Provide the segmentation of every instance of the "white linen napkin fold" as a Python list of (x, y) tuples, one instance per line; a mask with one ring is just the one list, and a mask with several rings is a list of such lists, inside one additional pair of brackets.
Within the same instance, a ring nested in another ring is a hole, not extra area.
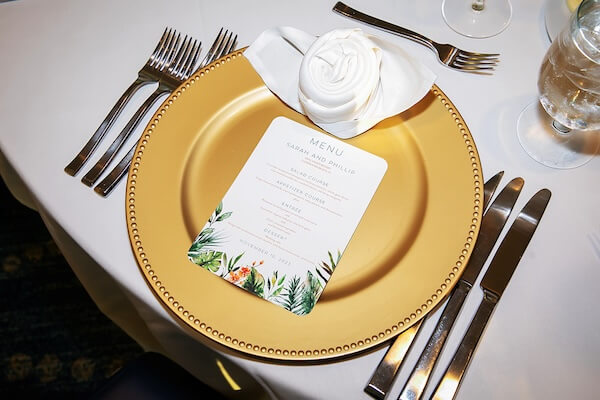
[(343, 139), (351, 138), (366, 131), (382, 120), (406, 110), (416, 103), (429, 91), (435, 80), (433, 72), (395, 45), (375, 36), (365, 34), (359, 29), (336, 29), (318, 37), (292, 27), (278, 27), (264, 31), (249, 47), (244, 54), (270, 90), (289, 106), (308, 117), (317, 125), (326, 131)]

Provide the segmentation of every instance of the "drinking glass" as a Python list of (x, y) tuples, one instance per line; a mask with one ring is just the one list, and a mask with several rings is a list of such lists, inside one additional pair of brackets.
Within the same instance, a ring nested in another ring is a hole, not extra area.
[(517, 126), (518, 138), (525, 151), (538, 162), (551, 167), (563, 169), (578, 167), (591, 160), (597, 153), (600, 143), (600, 0), (584, 0), (572, 15), (568, 24), (552, 43), (543, 59), (538, 79), (538, 100), (527, 107), (520, 115)]
[(452, 29), (461, 34), (469, 37), (478, 38), (484, 38), (493, 36), (503, 31), (509, 24), (512, 14), (512, 6), (509, 0), (444, 0), (442, 4), (442, 13), (445, 21)]

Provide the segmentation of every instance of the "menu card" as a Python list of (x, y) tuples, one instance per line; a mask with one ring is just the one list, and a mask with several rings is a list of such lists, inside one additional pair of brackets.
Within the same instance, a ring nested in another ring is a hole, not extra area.
[(270, 125), (236, 178), (189, 249), (188, 258), (194, 263), (247, 291), (299, 315), (306, 315), (312, 310), (340, 260), (343, 253), (387, 169), (386, 160), (332, 137), (283, 117), (277, 117)]

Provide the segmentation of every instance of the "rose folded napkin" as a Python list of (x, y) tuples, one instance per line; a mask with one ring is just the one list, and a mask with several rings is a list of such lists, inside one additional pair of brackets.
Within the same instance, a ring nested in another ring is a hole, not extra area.
[(366, 131), (382, 120), (408, 109), (426, 95), (435, 80), (435, 75), (426, 67), (395, 45), (380, 38), (363, 33), (361, 29), (336, 29), (318, 37), (292, 27), (278, 27), (263, 32), (244, 54), (270, 90), (291, 108), (305, 115), (324, 130), (342, 139), (351, 138)]

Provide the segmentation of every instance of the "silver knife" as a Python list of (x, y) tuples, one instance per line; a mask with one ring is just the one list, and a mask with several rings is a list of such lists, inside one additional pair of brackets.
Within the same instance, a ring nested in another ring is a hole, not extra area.
[(520, 213), (503, 240), (480, 284), (484, 294), (483, 299), (446, 371), (437, 386), (432, 398), (437, 400), (446, 399), (453, 399), (457, 392), (462, 378), (471, 359), (476, 346), (495, 307), (509, 282), (541, 219), (551, 196), (551, 192), (547, 189), (542, 189), (531, 198)]
[(461, 277), (453, 290), (433, 332), (429, 339), (416, 364), (399, 397), (402, 400), (413, 400), (420, 399), (451, 329), (469, 292), (472, 287), (497, 240), (519, 195), (524, 183), (522, 177), (511, 180), (498, 196), (483, 217), (479, 235), (468, 263)]
[[(397, 372), (413, 342), (423, 322), (424, 318), (419, 321), (398, 335), (375, 370), (369, 382), (366, 386), (364, 390), (374, 398), (382, 400), (391, 386)], [(489, 206), (489, 202), (503, 176), (504, 171), (500, 171), (484, 184), (484, 209)]]

